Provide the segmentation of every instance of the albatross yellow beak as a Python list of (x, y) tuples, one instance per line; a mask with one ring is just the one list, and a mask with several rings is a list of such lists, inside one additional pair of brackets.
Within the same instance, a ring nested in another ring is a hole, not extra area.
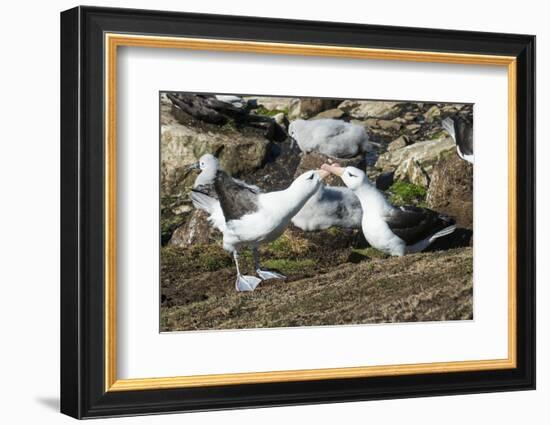
[(339, 164), (335, 164), (331, 165), (325, 163), (321, 166), (321, 170), (322, 170), (335, 175), (340, 176), (344, 173), (344, 168), (340, 167)]

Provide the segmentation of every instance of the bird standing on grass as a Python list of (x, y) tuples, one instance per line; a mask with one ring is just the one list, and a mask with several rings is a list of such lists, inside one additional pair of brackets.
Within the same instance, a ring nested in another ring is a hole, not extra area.
[[(235, 261), (237, 272), (236, 287), (237, 291), (253, 291), (262, 280), (273, 279), (282, 279), (286, 277), (274, 271), (265, 270), (260, 267), (258, 248), (261, 244), (270, 242), (276, 239), (282, 234), (292, 218), (318, 189), (322, 179), (330, 173), (322, 170), (315, 170), (309, 171), (297, 177), (287, 189), (268, 193), (259, 193), (233, 179), (222, 171), (218, 169), (214, 181), (214, 189), (218, 199), (198, 189), (192, 189), (192, 198), (195, 205), (205, 210), (214, 208), (215, 203), (219, 203), (225, 223), (220, 230), (223, 232), (223, 248), (232, 253)], [(239, 268), (238, 257), (239, 251), (248, 247), (252, 248), (256, 273), (260, 277), (242, 275)]]
[(362, 229), (365, 237), (371, 246), (389, 255), (400, 256), (410, 253), (419, 252), (425, 249), (437, 239), (452, 233), (456, 228), (454, 219), (426, 208), (421, 208), (413, 206), (406, 206), (396, 207), (390, 204), (385, 197), (369, 180), (364, 172), (354, 167), (341, 167), (333, 165), (323, 164), (322, 169), (340, 177), (347, 186), (354, 191), (361, 203), (363, 211), (362, 222)]

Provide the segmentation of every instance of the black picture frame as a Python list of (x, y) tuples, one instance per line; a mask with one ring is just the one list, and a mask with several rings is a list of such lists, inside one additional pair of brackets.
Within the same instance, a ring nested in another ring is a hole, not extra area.
[[(122, 9), (78, 7), (61, 13), (61, 336), (61, 413), (80, 418), (305, 404), (535, 389), (535, 37), (530, 35), (504, 34), (321, 22)], [(513, 369), (289, 382), (112, 392), (105, 392), (104, 289), (104, 164), (104, 40), (104, 32), (133, 33), (206, 38), (357, 47), (513, 56), (517, 59), (517, 367)]]

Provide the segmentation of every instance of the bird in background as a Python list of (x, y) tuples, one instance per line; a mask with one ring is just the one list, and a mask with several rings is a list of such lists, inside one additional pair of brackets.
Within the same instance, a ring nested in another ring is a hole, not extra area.
[(473, 124), (469, 119), (464, 116), (459, 114), (454, 114), (442, 120), (441, 124), (445, 131), (452, 137), (456, 144), (457, 152), (460, 158), (473, 164), (474, 162), (473, 139)]
[(288, 133), (298, 145), (301, 151), (305, 153), (314, 152), (318, 152), (331, 157), (338, 158), (352, 158), (371, 149), (368, 136), (363, 126), (336, 119), (320, 119), (308, 120), (298, 119), (290, 122)]
[(340, 177), (347, 187), (354, 191), (360, 201), (363, 210), (362, 221), (362, 228), (365, 238), (371, 246), (387, 254), (394, 256), (400, 256), (410, 253), (419, 252), (425, 249), (438, 239), (454, 232), (456, 228), (454, 219), (446, 215), (438, 213), (430, 209), (413, 206), (403, 206), (397, 207), (390, 204), (384, 195), (370, 181), (365, 173), (357, 168), (348, 166), (344, 168), (337, 165), (322, 164), (322, 169)]

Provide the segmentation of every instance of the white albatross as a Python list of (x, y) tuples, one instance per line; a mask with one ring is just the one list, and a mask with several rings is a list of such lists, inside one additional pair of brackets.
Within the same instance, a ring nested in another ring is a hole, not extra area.
[(395, 207), (388, 202), (384, 196), (369, 180), (364, 172), (354, 167), (340, 167), (323, 163), (322, 169), (340, 177), (347, 186), (352, 189), (359, 199), (363, 208), (362, 229), (365, 237), (371, 246), (381, 251), (394, 256), (401, 256), (407, 253), (419, 252), (425, 249), (438, 238), (451, 234), (456, 228), (454, 219), (426, 208), (410, 206)]
[[(237, 291), (253, 291), (262, 280), (286, 278), (281, 274), (260, 268), (258, 246), (276, 239), (282, 234), (292, 218), (318, 189), (322, 179), (330, 173), (322, 170), (314, 170), (306, 172), (295, 179), (287, 189), (268, 193), (258, 193), (246, 186), (241, 185), (219, 169), (213, 183), (218, 200), (196, 189), (192, 189), (194, 202), (206, 209), (219, 202), (226, 225), (222, 228), (224, 249), (232, 253), (235, 261), (237, 272), (236, 287)], [(256, 273), (260, 277), (242, 275), (239, 268), (238, 257), (239, 251), (248, 247), (252, 248)]]
[(368, 140), (368, 136), (363, 126), (346, 122), (342, 120), (334, 119), (327, 119), (305, 120), (299, 119), (290, 123), (289, 128), (289, 134), (297, 143), (301, 151), (305, 153), (316, 152), (332, 157), (341, 158), (349, 158), (354, 157), (361, 153), (370, 150), (370, 145)]

